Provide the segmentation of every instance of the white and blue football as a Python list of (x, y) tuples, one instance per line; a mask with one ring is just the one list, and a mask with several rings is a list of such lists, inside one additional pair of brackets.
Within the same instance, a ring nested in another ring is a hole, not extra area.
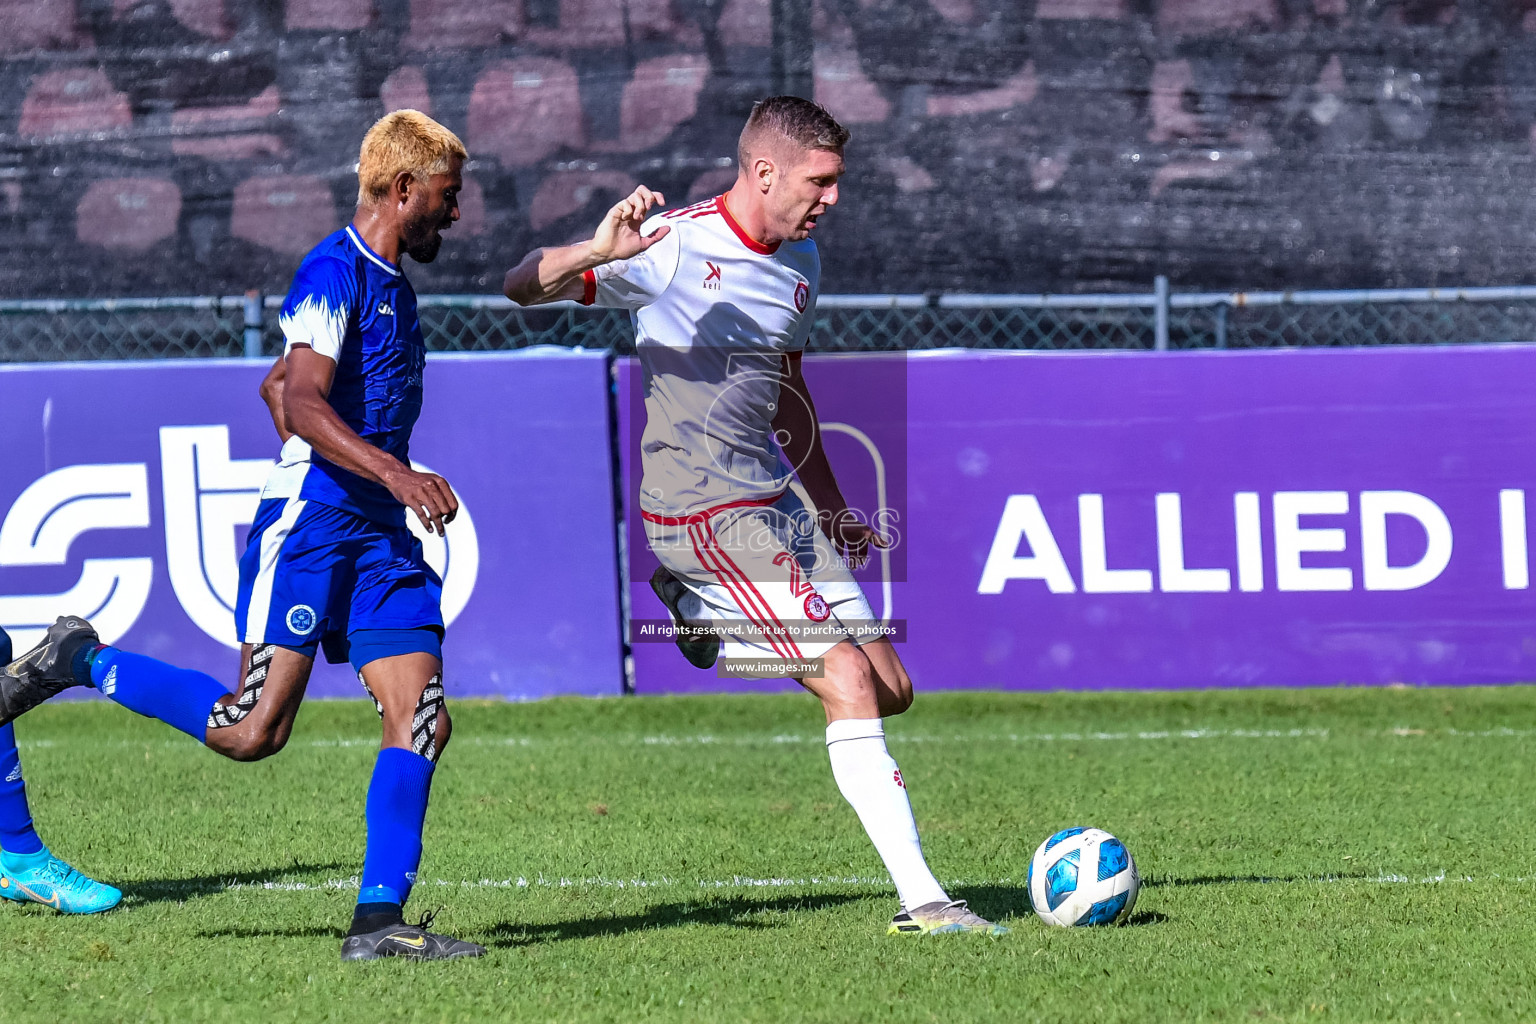
[(1028, 889), (1031, 902), (1039, 918), (1049, 925), (1068, 927), (1118, 924), (1131, 916), (1139, 890), (1139, 878), (1135, 862), (1122, 842), (1109, 833), (1096, 828), (1076, 827), (1060, 831), (1047, 838), (1035, 852), (1028, 871)]

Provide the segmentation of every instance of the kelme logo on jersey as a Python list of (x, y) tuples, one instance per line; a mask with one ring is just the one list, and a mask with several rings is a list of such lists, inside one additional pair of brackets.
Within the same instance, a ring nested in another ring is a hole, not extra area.
[(703, 285), (704, 289), (717, 290), (721, 289), (722, 279), (721, 266), (706, 260), (705, 265), (709, 269), (703, 281)]
[(794, 304), (798, 312), (804, 312), (808, 301), (809, 288), (806, 282), (802, 281), (796, 284), (793, 296)]
[(312, 631), (316, 624), (316, 617), (314, 609), (308, 605), (298, 604), (289, 609), (286, 620), (290, 631), (298, 635), (305, 635)]

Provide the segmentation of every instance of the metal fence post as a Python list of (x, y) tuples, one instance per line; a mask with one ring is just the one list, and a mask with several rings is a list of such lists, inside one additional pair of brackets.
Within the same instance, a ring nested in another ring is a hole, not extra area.
[(1169, 281), (1165, 275), (1157, 275), (1154, 280), (1155, 306), (1154, 333), (1154, 350), (1159, 351), (1167, 351), (1169, 347)]
[(805, 42), (812, 38), (813, 14), (813, 0), (770, 0), (769, 6), (771, 51), (770, 56), (770, 71), (776, 92), (809, 98), (814, 90), (812, 47)]
[(1229, 306), (1228, 302), (1222, 301), (1216, 305), (1216, 334), (1215, 347), (1219, 349), (1225, 349), (1227, 345), (1228, 314)]
[(259, 358), (263, 356), (263, 297), (260, 291), (252, 289), (245, 292), (244, 315), (243, 351), (246, 358)]

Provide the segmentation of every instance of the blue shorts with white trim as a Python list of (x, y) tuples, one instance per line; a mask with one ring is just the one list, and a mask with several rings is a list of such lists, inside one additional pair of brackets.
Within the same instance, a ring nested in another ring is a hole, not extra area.
[(260, 503), (239, 568), (239, 586), (235, 618), (241, 641), (313, 650), (318, 641), (333, 664), (349, 660), (348, 634), (361, 630), (432, 630), (442, 635), (441, 580), (423, 558), (421, 544), (405, 526), (388, 526), (335, 507), (299, 498), (270, 498)]

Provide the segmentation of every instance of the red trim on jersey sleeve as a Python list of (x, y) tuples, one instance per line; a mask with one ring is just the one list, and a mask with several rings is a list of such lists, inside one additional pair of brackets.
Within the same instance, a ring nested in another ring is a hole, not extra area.
[(582, 276), (583, 284), (583, 294), (580, 303), (584, 305), (592, 305), (595, 300), (596, 280), (593, 270), (590, 269), (583, 272)]
[(763, 255), (771, 255), (775, 253), (780, 243), (775, 243), (771, 246), (766, 246), (758, 242), (746, 233), (729, 211), (726, 202), (726, 196), (723, 194), (716, 199), (716, 206), (724, 221), (743, 244), (753, 252)]
[(661, 216), (667, 219), (673, 219), (687, 215), (697, 217), (715, 212), (715, 199), (708, 199), (674, 210), (663, 212)]

